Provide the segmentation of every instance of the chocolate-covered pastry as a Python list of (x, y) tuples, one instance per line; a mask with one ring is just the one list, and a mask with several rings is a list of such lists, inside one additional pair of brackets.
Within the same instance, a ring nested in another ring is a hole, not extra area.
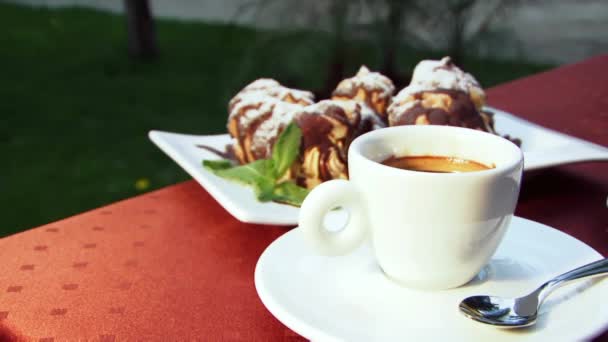
[(354, 100), (366, 105), (381, 119), (377, 121), (386, 123), (386, 110), (390, 102), (395, 89), (392, 81), (385, 76), (377, 72), (371, 72), (367, 67), (362, 66), (356, 75), (350, 78), (345, 79), (339, 83), (332, 95), (332, 100)]
[(242, 165), (253, 161), (271, 157), (274, 144), (285, 127), (294, 120), (301, 129), (302, 133), (301, 147), (297, 160), (283, 178), (295, 180), (299, 185), (310, 188), (326, 180), (341, 178), (347, 178), (346, 151), (350, 143), (357, 135), (382, 125), (377, 115), (370, 109), (364, 110), (365, 104), (354, 100), (325, 100), (313, 104), (311, 93), (284, 87), (274, 80), (263, 79), (254, 82), (237, 94), (229, 103), (230, 114), (228, 121), (228, 129), (233, 139), (233, 148), (235, 156)]
[(433, 124), (457, 126), (481, 130), (494, 133), (493, 122), (490, 117), (482, 113), (482, 108), (485, 103), (485, 93), (476, 80), (469, 74), (464, 72), (452, 63), (448, 56), (439, 61), (433, 61), (429, 60), (420, 62), (415, 68), (410, 85), (401, 90), (393, 100), (388, 109), (388, 120), (390, 126), (415, 124)]
[(463, 71), (452, 62), (450, 57), (445, 57), (439, 61), (433, 60), (423, 60), (415, 67), (410, 85), (416, 91), (442, 89), (450, 89), (464, 92), (468, 94), (479, 111), (485, 105), (486, 97), (485, 92), (475, 78), (470, 74)]
[(355, 138), (361, 123), (361, 104), (351, 101), (345, 101), (325, 100), (298, 111), (295, 116), (295, 122), (302, 130), (302, 143), (295, 173), (296, 182), (300, 185), (310, 189), (324, 181), (334, 179), (348, 179), (347, 164), (347, 149), (351, 142)]
[(229, 106), (228, 130), (233, 140), (234, 154), (240, 163), (245, 164), (260, 159), (267, 158), (271, 155), (272, 147), (283, 128), (293, 120), (295, 111), (314, 102), (314, 97), (312, 93), (305, 91), (288, 88), (281, 85), (276, 81), (269, 79), (260, 79), (247, 86), (242, 90), (230, 101)]
[(302, 133), (299, 155), (289, 171), (283, 176), (283, 180), (294, 180), (297, 184), (310, 189), (327, 180), (348, 178), (347, 161), (347, 151), (352, 140), (363, 133), (390, 125), (433, 124), (465, 127), (495, 133), (492, 113), (484, 111), (485, 93), (474, 78), (457, 67), (447, 57), (439, 61), (421, 61), (415, 69), (411, 84), (402, 90), (393, 98), (394, 84), (386, 77), (363, 66), (356, 75), (340, 82), (330, 99), (314, 103), (313, 93), (285, 87), (270, 79), (260, 79), (243, 88), (229, 103), (228, 130), (233, 139), (234, 154), (241, 164), (271, 157), (274, 144), (286, 126), (295, 121)]

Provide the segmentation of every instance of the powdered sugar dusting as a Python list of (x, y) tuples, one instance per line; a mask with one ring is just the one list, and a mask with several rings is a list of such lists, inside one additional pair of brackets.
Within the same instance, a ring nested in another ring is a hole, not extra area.
[(357, 88), (362, 88), (369, 92), (378, 91), (380, 99), (388, 98), (392, 95), (395, 89), (393, 82), (387, 77), (377, 72), (372, 72), (365, 66), (361, 66), (361, 67), (355, 76), (350, 78), (345, 79), (339, 83), (333, 94), (351, 94), (355, 92)]
[(356, 75), (357, 76), (363, 76), (370, 73), (369, 67), (368, 69), (365, 65), (362, 65)]
[(481, 97), (485, 97), (485, 93), (473, 76), (463, 71), (451, 62), (450, 57), (445, 57), (440, 60), (423, 60), (415, 67), (411, 83), (400, 91), (394, 98), (388, 109), (389, 115), (394, 115), (401, 113), (414, 106), (417, 102), (407, 99), (415, 94), (426, 91), (434, 91), (438, 89), (446, 89), (460, 91), (470, 94), (477, 94)]
[(248, 91), (250, 92), (241, 93), (238, 98), (237, 102), (233, 103), (232, 109), (229, 115), (229, 119), (237, 118), (240, 127), (247, 127), (252, 122), (264, 114), (269, 112), (274, 104), (281, 101), (275, 98), (267, 96), (265, 92), (257, 91)]
[(301, 105), (278, 101), (273, 102), (275, 103), (268, 103), (269, 108), (268, 112), (272, 113), (269, 118), (261, 123), (253, 133), (252, 144), (254, 149), (265, 149), (267, 157), (271, 152), (271, 141), (277, 138), (281, 130), (293, 120), (297, 111), (303, 108)]
[(276, 98), (281, 100), (285, 100), (291, 96), (295, 101), (307, 104), (312, 104), (314, 101), (314, 96), (311, 92), (303, 90), (289, 88), (281, 85), (280, 83), (273, 79), (261, 78), (249, 84), (238, 93), (233, 100), (237, 100), (240, 95), (253, 92)]
[(262, 78), (251, 83), (244, 88), (231, 99), (229, 103), (229, 119), (238, 114), (243, 106), (248, 106), (258, 104), (267, 101), (268, 98), (273, 98), (282, 101), (288, 100), (297, 102), (305, 105), (314, 103), (314, 96), (311, 92), (302, 90), (288, 88), (283, 86), (275, 80), (266, 78)]
[(354, 112), (358, 111), (357, 106), (359, 102), (351, 100), (334, 100), (326, 99), (312, 105), (306, 106), (304, 109), (305, 112), (313, 114), (322, 114), (326, 112), (332, 106), (337, 106), (341, 108), (346, 112)]
[[(398, 118), (406, 113), (406, 111), (420, 103), (420, 100), (400, 101), (394, 100), (387, 110), (389, 117), (389, 122), (398, 120)], [(404, 96), (403, 99), (407, 99), (407, 96)]]
[(345, 115), (350, 124), (355, 126), (358, 125), (361, 119), (360, 110), (361, 112), (361, 106), (360, 102), (352, 100), (331, 100), (323, 100), (317, 103), (305, 107), (302, 112), (309, 113), (307, 114), (321, 115), (325, 114), (329, 111), (331, 107), (338, 107), (343, 110)]
[(430, 91), (438, 89), (430, 87), (425, 84), (417, 84), (411, 83), (410, 85), (404, 88), (394, 97), (392, 102), (389, 108), (398, 106), (403, 103), (407, 101), (408, 97), (412, 96), (417, 93), (425, 91)]
[[(473, 93), (484, 94), (483, 90), (475, 78), (470, 74), (465, 72), (452, 63), (450, 57), (445, 57), (439, 61), (433, 60), (423, 60), (415, 67), (410, 86), (416, 86), (425, 90), (448, 89), (462, 91), (468, 93)], [(404, 90), (408, 88), (407, 86)]]

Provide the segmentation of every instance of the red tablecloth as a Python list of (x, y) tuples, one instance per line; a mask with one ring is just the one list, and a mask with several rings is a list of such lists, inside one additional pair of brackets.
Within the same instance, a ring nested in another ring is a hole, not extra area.
[[(289, 228), (251, 225), (238, 222), (219, 206), (197, 183), (190, 181), (5, 238), (0, 243), (0, 340), (89, 340), (110, 341), (137, 340), (301, 340), (299, 336), (285, 327), (267, 312), (257, 297), (253, 281), (254, 267), (259, 256), (268, 244)], [(550, 128), (608, 146), (608, 56), (602, 56), (577, 64), (568, 66), (489, 89), (490, 104)], [(608, 210), (605, 205), (608, 194), (608, 163), (595, 162), (551, 168), (527, 178), (523, 184), (517, 215), (553, 226), (585, 242), (604, 254), (608, 254)]]

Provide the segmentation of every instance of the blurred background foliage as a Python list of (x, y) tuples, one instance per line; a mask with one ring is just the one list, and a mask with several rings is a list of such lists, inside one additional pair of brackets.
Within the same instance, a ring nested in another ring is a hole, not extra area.
[[(226, 103), (243, 86), (259, 77), (271, 77), (288, 86), (311, 90), (320, 98), (327, 96), (340, 79), (353, 75), (362, 64), (387, 74), (400, 86), (407, 85), (413, 67), (422, 59), (452, 55), (464, 69), (472, 73), (487, 87), (551, 68), (553, 63), (528, 62), (522, 59), (502, 60), (485, 54), (493, 45), (516, 41), (509, 33), (489, 28), (495, 20), (508, 20), (509, 13), (524, 1), (483, 1), (461, 0), (428, 1), (362, 0), (358, 1), (332, 0), (313, 2), (290, 0), (243, 1), (233, 20), (222, 22), (161, 18), (151, 20), (154, 47), (151, 53), (133, 51), (132, 16), (75, 6), (54, 8), (0, 2), (0, 150), (4, 160), (0, 177), (2, 219), (0, 225), (0, 236), (9, 234), (56, 220), (106, 204), (188, 179), (187, 175), (148, 140), (147, 131), (154, 129), (195, 134), (225, 133)], [(271, 27), (256, 24), (270, 17), (277, 19)], [(249, 17), (250, 25), (238, 18)]]

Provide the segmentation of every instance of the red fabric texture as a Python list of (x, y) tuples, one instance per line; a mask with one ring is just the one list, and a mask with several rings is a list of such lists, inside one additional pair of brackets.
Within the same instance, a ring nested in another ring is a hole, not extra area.
[[(137, 340), (199, 340), (298, 341), (303, 339), (281, 324), (263, 307), (255, 291), (253, 277), (257, 259), (266, 247), (290, 228), (243, 224), (231, 217), (193, 180), (5, 238), (0, 243), (0, 340), (62, 341), (71, 340), (114, 341)], [(567, 66), (492, 88), (488, 92), (490, 104), (547, 127), (603, 145), (608, 146), (608, 56), (601, 56), (578, 64)], [(608, 254), (608, 210), (605, 205), (608, 194), (608, 163), (591, 162), (553, 168), (525, 176), (517, 212), (521, 216), (555, 227), (585, 242), (604, 254)], [(598, 340), (606, 340), (608, 336), (605, 332)]]
[(275, 320), (260, 302), (255, 291), (253, 277), (256, 262), (263, 250), (276, 238), (288, 230), (284, 227), (256, 226), (242, 223), (231, 217), (195, 182), (188, 182), (138, 197), (5, 238), (0, 243), (0, 339), (62, 341), (88, 340), (99, 341), (151, 340), (241, 340), (245, 341), (300, 340), (298, 336)]

